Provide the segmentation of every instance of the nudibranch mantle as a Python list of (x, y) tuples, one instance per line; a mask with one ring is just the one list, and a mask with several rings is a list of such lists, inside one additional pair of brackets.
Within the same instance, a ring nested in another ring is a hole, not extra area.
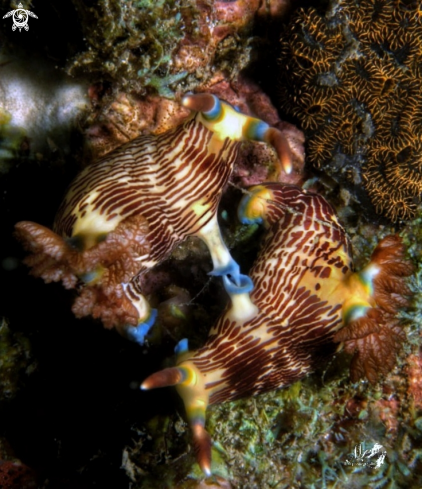
[(189, 236), (197, 235), (208, 244), (216, 275), (230, 276), (234, 288), (243, 280), (239, 269), (223, 242), (217, 222), (217, 209), (223, 187), (228, 181), (242, 140), (247, 139), (266, 142), (273, 145), (285, 170), (290, 172), (291, 166), (289, 148), (281, 132), (259, 120), (238, 112), (228, 104), (209, 94), (192, 94), (184, 97), (181, 104), (195, 112), (186, 122), (173, 130), (158, 136), (142, 136), (126, 144), (84, 169), (73, 181), (56, 216), (53, 231), (32, 222), (21, 222), (16, 225), (17, 235), (32, 253), (26, 260), (34, 275), (42, 277), (46, 282), (61, 280), (66, 288), (77, 288), (79, 293), (72, 308), (77, 317), (89, 315), (101, 319), (106, 327), (115, 327), (141, 343), (154, 320), (155, 312), (150, 307), (142, 292), (144, 275), (147, 270), (164, 260), (175, 246)]
[(327, 360), (342, 344), (349, 353), (356, 353), (352, 363), (352, 379), (363, 375), (374, 383), (378, 374), (386, 373), (390, 369), (399, 345), (396, 318), (397, 308), (405, 304), (409, 291), (403, 280), (412, 273), (412, 266), (404, 257), (403, 245), (397, 236), (389, 236), (383, 239), (374, 252), (369, 265), (360, 274), (353, 271), (350, 243), (330, 204), (320, 195), (309, 193), (299, 188), (278, 183), (267, 183), (252, 188), (239, 207), (239, 216), (242, 222), (263, 222), (266, 229), (259, 254), (249, 274), (255, 286), (250, 293), (250, 306), (247, 297), (243, 296), (248, 313), (243, 317), (239, 312), (243, 307), (238, 301), (241, 294), (232, 293), (232, 305), (217, 319), (204, 346), (195, 352), (179, 352), (177, 366), (153, 374), (144, 381), (140, 388), (148, 389), (170, 385), (175, 385), (184, 402), (193, 433), (199, 463), (206, 475), (211, 473), (210, 439), (205, 430), (205, 414), (207, 405), (254, 395), (283, 387), (301, 378)]

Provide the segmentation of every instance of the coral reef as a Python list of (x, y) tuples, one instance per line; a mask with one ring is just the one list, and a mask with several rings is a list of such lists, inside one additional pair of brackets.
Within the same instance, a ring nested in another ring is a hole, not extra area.
[[(68, 137), (81, 116), (86, 116), (86, 86), (92, 111), (85, 127), (94, 159), (143, 134), (164, 134), (183, 122), (187, 112), (179, 103), (181, 90), (207, 91), (278, 128), (289, 142), (294, 168), (290, 175), (275, 175), (275, 179), (303, 184), (303, 134), (282, 121), (261, 89), (236, 73), (250, 61), (251, 46), (260, 46), (258, 72), (247, 72), (262, 84), (265, 78), (274, 86), (269, 40), (251, 29), (259, 21), (266, 37), (270, 16), (278, 15), (288, 2), (284, 0), (252, 1), (216, 1), (124, 2), (101, 0), (94, 6), (80, 0), (59, 2), (25, 3), (40, 19), (18, 38), (7, 25), (9, 39), (21, 46), (31, 43), (29, 58), (36, 57), (37, 49), (46, 50), (49, 64), (43, 58), (38, 66), (57, 65), (36, 90), (33, 72), (28, 73), (30, 62), (22, 64), (22, 78), (32, 89), (20, 92), (28, 103), (27, 94), (40, 92), (39, 111), (31, 111), (23, 128), (9, 124), (17, 105), (0, 113), (0, 140), (4, 169), (10, 172), (0, 178), (2, 230), (2, 307), (12, 326), (29, 332), (39, 367), (11, 402), (3, 402), (2, 429), (24, 464), (37, 469), (39, 486), (54, 489), (90, 487), (197, 488), (350, 487), (420, 486), (421, 468), (420, 353), (420, 306), (401, 315), (413, 324), (398, 368), (386, 378), (386, 388), (350, 383), (346, 359), (342, 356), (325, 371), (283, 390), (247, 399), (210, 406), (206, 427), (212, 438), (213, 477), (205, 479), (195, 463), (189, 426), (174, 410), (184, 411), (179, 399), (168, 400), (169, 391), (139, 392), (139, 379), (169, 365), (174, 343), (187, 336), (193, 349), (200, 348), (228, 299), (220, 279), (207, 276), (212, 267), (207, 247), (202, 241), (191, 237), (175, 247), (168, 260), (146, 272), (143, 292), (159, 316), (145, 347), (129, 343), (89, 319), (76, 320), (70, 311), (71, 294), (57, 283), (45, 288), (18, 265), (22, 253), (10, 235), (13, 224), (25, 218), (49, 226), (64, 188), (76, 172), (80, 162), (80, 144)], [(217, 214), (225, 243), (244, 272), (250, 266), (263, 235), (258, 224), (242, 225), (235, 221), (235, 205), (244, 187), (273, 179), (278, 162), (276, 153), (266, 145), (243, 142)], [(369, 258), (377, 240), (395, 231), (391, 228), (359, 224), (359, 216), (344, 207), (340, 212), (358, 255), (355, 263), (359, 270)], [(345, 466), (357, 443), (381, 444), (388, 452), (381, 470)], [(420, 261), (421, 221), (403, 235), (414, 260)], [(93, 84), (63, 78), (55, 85), (64, 62), (72, 74), (84, 74)], [(72, 110), (59, 117), (57, 105), (44, 117), (51, 104), (42, 92), (43, 85), (51, 88), (52, 100)], [(19, 351), (16, 332), (7, 332), (7, 351)], [(72, 98), (61, 100), (56, 88), (76, 86)], [(0, 455), (4, 470), (15, 469), (19, 461)], [(420, 305), (420, 269), (412, 287)], [(27, 375), (22, 357), (14, 356), (23, 380)], [(20, 2), (1, 0), (4, 14)], [(72, 157), (65, 166), (60, 156), (71, 148)], [(79, 279), (73, 298), (85, 287)], [(7, 259), (16, 262), (13, 269), (5, 267)], [(331, 202), (340, 202), (334, 189)], [(35, 155), (34, 165), (24, 163)], [(316, 186), (326, 185), (328, 180), (320, 180)], [(5, 475), (3, 483), (14, 482)]]
[(232, 302), (210, 331), (207, 343), (197, 351), (189, 353), (183, 339), (177, 347), (177, 366), (154, 373), (144, 381), (141, 388), (146, 390), (175, 384), (185, 404), (188, 419), (192, 427), (195, 450), (199, 464), (206, 475), (211, 475), (211, 440), (204, 427), (206, 409), (208, 405), (250, 396), (283, 387), (303, 377), (333, 355), (338, 341), (344, 343), (347, 352), (355, 354), (351, 366), (352, 381), (366, 376), (372, 383), (393, 368), (404, 336), (400, 322), (395, 318), (398, 310), (408, 304), (410, 292), (404, 280), (413, 272), (413, 266), (405, 257), (401, 239), (397, 236), (387, 236), (377, 246), (368, 265), (360, 273), (353, 273), (349, 241), (332, 208), (324, 198), (292, 186), (276, 183), (266, 183), (250, 189), (239, 205), (239, 219), (245, 223), (264, 222), (267, 231), (261, 245), (261, 250), (250, 272), (254, 288), (248, 296), (249, 288), (234, 289), (223, 275), (224, 283)]
[(95, 81), (99, 79), (110, 81), (126, 91), (134, 91), (138, 94), (154, 93), (171, 98), (182, 82), (184, 91), (190, 90), (211, 77), (215, 72), (224, 71), (233, 78), (249, 61), (250, 41), (248, 35), (253, 24), (254, 17), (260, 5), (259, 0), (228, 2), (223, 1), (209, 2), (190, 0), (153, 1), (145, 0), (123, 4), (116, 0), (100, 1), (96, 8), (86, 8), (84, 1), (74, 1), (82, 25), (88, 49), (77, 55), (68, 68), (71, 73), (86, 73)]
[(422, 102), (421, 81), (422, 26), (419, 6), (412, 2), (385, 0), (378, 2), (367, 0), (342, 0), (332, 3), (323, 15), (314, 8), (300, 9), (294, 14), (281, 39), (280, 76), (280, 100), (282, 109), (299, 121), (307, 136), (307, 154), (311, 163), (331, 175), (345, 188), (350, 190), (357, 201), (368, 208), (368, 196), (375, 210), (393, 221), (414, 218), (422, 189), (420, 107)]

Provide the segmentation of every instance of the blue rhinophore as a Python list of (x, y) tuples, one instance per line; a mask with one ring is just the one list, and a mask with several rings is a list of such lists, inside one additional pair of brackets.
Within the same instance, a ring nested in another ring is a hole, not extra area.
[(212, 108), (208, 111), (203, 111), (202, 114), (205, 119), (211, 121), (217, 120), (220, 117), (222, 113), (222, 109), (220, 100), (214, 95), (212, 95), (212, 96), (214, 100), (214, 104)]
[(174, 353), (177, 355), (179, 355), (188, 352), (188, 339), (186, 338), (182, 339), (177, 343), (177, 344), (174, 349)]
[(227, 293), (230, 295), (237, 294), (241, 294), (248, 293), (252, 291), (254, 287), (252, 279), (248, 275), (239, 274), (238, 279), (236, 283), (233, 282), (232, 278), (226, 275), (223, 276), (223, 283)]
[(266, 123), (258, 119), (251, 119), (247, 126), (246, 131), (244, 135), (247, 139), (258, 141), (265, 141), (265, 137), (270, 126)]
[(145, 321), (140, 323), (135, 327), (128, 325), (125, 328), (125, 334), (128, 339), (137, 343), (144, 346), (146, 336), (155, 322), (157, 315), (157, 309), (151, 309), (149, 317)]
[(209, 275), (216, 276), (225, 276), (229, 275), (235, 283), (240, 284), (240, 268), (236, 261), (230, 256), (230, 261), (226, 265), (221, 267), (215, 268), (210, 272), (209, 271)]
[(241, 200), (239, 204), (237, 213), (239, 221), (243, 224), (247, 225), (256, 224), (263, 224), (263, 216), (258, 216), (253, 218), (247, 217), (247, 209), (250, 203), (251, 199), (255, 198), (254, 194), (250, 195), (245, 195)]

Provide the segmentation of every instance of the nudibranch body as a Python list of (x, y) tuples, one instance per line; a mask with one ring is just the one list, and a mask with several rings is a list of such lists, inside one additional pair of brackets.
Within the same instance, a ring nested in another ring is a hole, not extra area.
[[(188, 418), (192, 426), (199, 463), (206, 474), (210, 474), (210, 439), (205, 429), (205, 412), (208, 405), (249, 396), (283, 387), (301, 378), (325, 361), (337, 350), (339, 341), (345, 341), (348, 352), (358, 351), (353, 367), (358, 375), (364, 373), (374, 381), (374, 367), (382, 374), (387, 366), (381, 357), (386, 354), (394, 358), (397, 321), (391, 312), (404, 303), (407, 290), (403, 279), (412, 272), (412, 266), (403, 259), (403, 249), (400, 239), (393, 236), (384, 239), (375, 251), (371, 263), (359, 275), (353, 272), (349, 241), (330, 204), (321, 196), (309, 193), (296, 187), (273, 183), (255, 186), (241, 203), (239, 210), (241, 220), (245, 222), (263, 222), (267, 229), (259, 255), (250, 272), (254, 287), (250, 295), (226, 288), (231, 294), (232, 304), (221, 316), (211, 330), (206, 345), (195, 352), (179, 351), (178, 365), (152, 375), (144, 381), (141, 388), (146, 389), (175, 384), (185, 404)], [(360, 340), (372, 345), (369, 349), (361, 348)], [(391, 303), (386, 310), (383, 301), (388, 296)], [(381, 355), (373, 352), (370, 348), (383, 350)], [(371, 320), (375, 317), (380, 321), (376, 324)], [(391, 358), (386, 362), (391, 366)]]
[(142, 294), (143, 273), (166, 258), (174, 247), (188, 236), (196, 235), (203, 239), (209, 247), (216, 275), (230, 275), (235, 285), (244, 282), (238, 268), (223, 242), (217, 222), (216, 213), (222, 190), (229, 179), (241, 140), (248, 139), (267, 142), (274, 146), (285, 169), (290, 172), (290, 159), (288, 147), (280, 131), (255, 118), (240, 113), (228, 104), (209, 94), (185, 95), (182, 104), (198, 113), (172, 131), (158, 136), (142, 136), (130, 142), (83, 170), (72, 183), (56, 217), (53, 231), (32, 222), (20, 222), (16, 226), (18, 236), (32, 253), (26, 260), (34, 275), (42, 277), (46, 282), (61, 280), (66, 288), (79, 288), (79, 294), (73, 306), (74, 313), (79, 317), (90, 315), (101, 318), (106, 327), (114, 326), (142, 344), (145, 335), (154, 320), (155, 314)]

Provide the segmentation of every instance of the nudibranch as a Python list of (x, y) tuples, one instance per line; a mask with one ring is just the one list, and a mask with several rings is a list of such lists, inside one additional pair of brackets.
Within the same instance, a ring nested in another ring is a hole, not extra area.
[(119, 148), (83, 170), (72, 183), (56, 216), (53, 230), (26, 220), (15, 225), (17, 236), (32, 254), (25, 261), (32, 269), (32, 274), (43, 278), (46, 282), (61, 281), (65, 287), (79, 291), (72, 309), (77, 318), (89, 315), (101, 319), (106, 327), (115, 327), (132, 339), (141, 343), (155, 319), (156, 311), (150, 307), (142, 292), (145, 272), (166, 258), (174, 247), (188, 236), (198, 236), (206, 242), (210, 251), (215, 275), (227, 275), (236, 287), (246, 284), (222, 239), (216, 217), (217, 209), (223, 187), (228, 182), (242, 139), (266, 142), (273, 146), (285, 171), (290, 172), (291, 166), (289, 147), (281, 132), (260, 120), (238, 112), (229, 104), (210, 94), (191, 94), (184, 97), (181, 103), (193, 112), (192, 117), (172, 131), (156, 136), (141, 136)]
[(205, 427), (205, 414), (208, 405), (250, 396), (283, 387), (303, 377), (324, 362), (344, 344), (348, 352), (356, 352), (352, 365), (352, 374), (355, 378), (364, 374), (372, 381), (391, 367), (401, 336), (395, 316), (398, 307), (404, 305), (408, 291), (404, 281), (413, 268), (404, 258), (403, 244), (398, 236), (389, 236), (379, 243), (368, 266), (358, 274), (353, 271), (349, 240), (329, 203), (321, 196), (307, 192), (299, 188), (278, 183), (267, 183), (252, 188), (240, 203), (239, 216), (244, 223), (262, 222), (266, 228), (260, 252), (249, 274), (255, 286), (250, 294), (235, 289), (222, 277), (231, 297), (231, 304), (212, 327), (206, 345), (194, 352), (189, 352), (183, 340), (178, 346), (177, 366), (160, 371), (147, 378), (140, 387), (145, 390), (174, 384), (184, 402), (192, 430), (198, 461), (205, 474), (211, 474), (211, 441)]

